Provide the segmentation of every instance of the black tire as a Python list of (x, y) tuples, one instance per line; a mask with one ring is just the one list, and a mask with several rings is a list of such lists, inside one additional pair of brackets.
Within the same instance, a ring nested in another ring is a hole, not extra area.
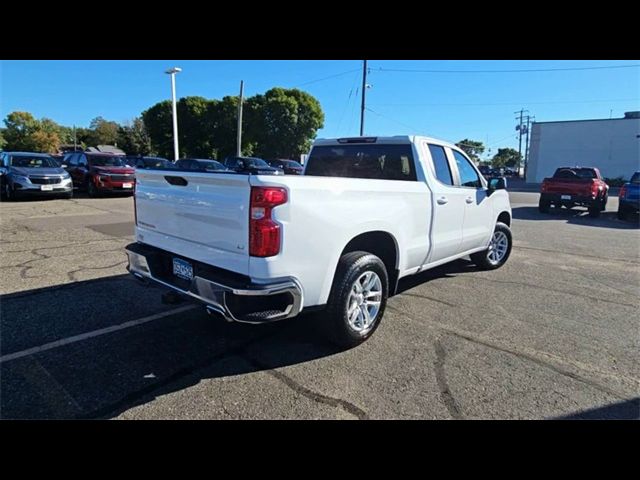
[[(375, 255), (362, 251), (356, 251), (345, 254), (340, 259), (327, 305), (326, 313), (328, 318), (323, 318), (322, 325), (328, 338), (341, 347), (352, 348), (367, 340), (375, 331), (379, 325), (384, 313), (388, 296), (388, 274), (384, 263)], [(381, 285), (381, 296), (379, 309), (371, 324), (361, 332), (356, 331), (350, 324), (348, 318), (349, 298), (356, 281), (367, 272), (375, 272), (379, 278)]]
[(588, 207), (589, 216), (593, 218), (598, 218), (600, 215), (601, 211), (600, 202), (598, 202)]
[(617, 213), (617, 218), (620, 220), (626, 220), (627, 215), (627, 211), (626, 210), (623, 206), (619, 206)]
[(3, 191), (4, 200), (9, 202), (11, 201), (15, 201), (18, 197), (18, 196), (15, 191), (10, 184), (6, 183), (4, 187), (4, 193)]
[(92, 180), (88, 179), (86, 183), (86, 189), (89, 196), (93, 198), (98, 196), (98, 191), (95, 186)]
[(609, 195), (605, 194), (600, 203), (600, 208), (601, 212), (604, 212), (606, 209), (606, 205), (608, 200), (608, 196)]
[(73, 191), (67, 193), (62, 196), (63, 199), (67, 199), (69, 200), (73, 198)]
[(541, 197), (539, 201), (539, 212), (542, 213), (549, 213), (551, 202), (548, 200)]
[(509, 227), (505, 223), (498, 222), (494, 230), (494, 234), (498, 232), (502, 232), (506, 235), (507, 241), (507, 248), (505, 253), (501, 259), (497, 262), (490, 260), (489, 255), (492, 250), (489, 249), (469, 255), (471, 259), (480, 269), (487, 270), (493, 270), (499, 268), (506, 263), (511, 253), (513, 242), (512, 235)]

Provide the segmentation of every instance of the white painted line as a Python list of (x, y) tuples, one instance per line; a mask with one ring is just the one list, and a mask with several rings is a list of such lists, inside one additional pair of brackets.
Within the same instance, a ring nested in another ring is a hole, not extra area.
[(172, 315), (180, 313), (197, 308), (199, 305), (189, 305), (152, 315), (135, 320), (125, 322), (121, 324), (108, 327), (80, 334), (20, 351), (5, 355), (0, 356), (0, 363), (6, 362), (67, 345), (91, 338), (136, 326), (166, 317)]

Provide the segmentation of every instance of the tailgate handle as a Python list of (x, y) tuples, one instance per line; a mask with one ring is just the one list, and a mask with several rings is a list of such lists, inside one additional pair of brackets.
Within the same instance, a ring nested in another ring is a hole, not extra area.
[(173, 185), (180, 186), (187, 186), (188, 184), (187, 180), (182, 177), (174, 176), (164, 176), (165, 180), (169, 183)]

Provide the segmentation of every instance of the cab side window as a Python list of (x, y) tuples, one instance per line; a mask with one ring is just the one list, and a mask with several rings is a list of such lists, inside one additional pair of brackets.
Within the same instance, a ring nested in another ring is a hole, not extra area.
[(460, 183), (462, 187), (478, 188), (482, 188), (482, 183), (477, 172), (469, 160), (459, 152), (455, 150), (452, 150), (453, 155), (457, 166), (460, 178)]
[(79, 155), (77, 154), (71, 154), (68, 159), (68, 165), (71, 167), (77, 167), (78, 165), (78, 159)]
[(87, 157), (85, 154), (81, 154), (79, 157), (78, 161), (78, 165), (86, 167), (88, 164)]

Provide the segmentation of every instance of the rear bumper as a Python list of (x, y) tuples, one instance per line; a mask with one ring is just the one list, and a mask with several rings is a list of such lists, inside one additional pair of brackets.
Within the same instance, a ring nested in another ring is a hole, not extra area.
[[(582, 195), (578, 195), (567, 193), (568, 194), (552, 193), (541, 193), (541, 199), (554, 203), (567, 205), (569, 204), (576, 205), (580, 205), (587, 206), (599, 201), (599, 197), (595, 197)], [(561, 198), (564, 196), (568, 196), (571, 198)]]
[[(126, 247), (129, 263), (127, 270), (141, 281), (151, 281), (162, 285), (204, 304), (208, 311), (219, 313), (228, 321), (258, 324), (290, 318), (298, 315), (302, 309), (303, 303), (302, 289), (296, 280), (292, 278), (278, 279), (268, 283), (255, 281), (246, 277), (199, 263), (160, 249), (139, 243), (133, 243)], [(176, 277), (168, 268), (174, 257), (189, 261), (194, 267), (194, 275), (192, 280), (184, 280)]]

